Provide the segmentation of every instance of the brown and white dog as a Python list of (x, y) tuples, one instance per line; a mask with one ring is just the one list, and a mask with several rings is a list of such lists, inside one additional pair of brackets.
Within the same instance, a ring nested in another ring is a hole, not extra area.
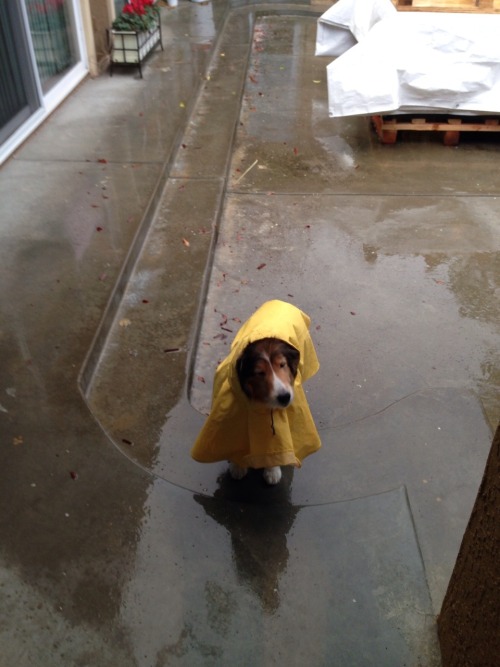
[[(298, 350), (282, 340), (275, 338), (263, 338), (248, 345), (238, 359), (236, 366), (238, 377), (242, 390), (249, 399), (260, 403), (272, 409), (285, 409), (292, 403), (294, 396), (293, 386), (297, 373), (300, 357)], [(281, 469), (278, 465), (264, 469), (264, 479), (269, 484), (277, 484), (281, 478)], [(231, 463), (230, 472), (233, 478), (240, 479), (246, 475), (248, 469)]]
[(321, 441), (308, 405), (303, 384), (319, 370), (319, 363), (309, 331), (311, 319), (294, 305), (278, 300), (271, 300), (261, 305), (239, 329), (233, 341), (228, 355), (218, 365), (214, 379), (210, 412), (191, 450), (192, 458), (202, 464), (229, 460), (232, 477), (242, 478), (250, 468), (263, 470), (265, 482), (275, 485), (281, 478), (281, 466), (301, 467), (303, 459), (320, 449)]

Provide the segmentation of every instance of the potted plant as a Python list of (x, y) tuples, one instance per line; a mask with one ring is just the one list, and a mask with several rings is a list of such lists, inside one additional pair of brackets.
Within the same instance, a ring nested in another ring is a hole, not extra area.
[(114, 65), (133, 65), (138, 66), (142, 78), (142, 70), (141, 65), (145, 57), (159, 44), (163, 50), (161, 38), (161, 26), (159, 12), (155, 4), (155, 0), (128, 0), (121, 12), (113, 22), (111, 31), (112, 39), (111, 61), (110, 74), (112, 74)]

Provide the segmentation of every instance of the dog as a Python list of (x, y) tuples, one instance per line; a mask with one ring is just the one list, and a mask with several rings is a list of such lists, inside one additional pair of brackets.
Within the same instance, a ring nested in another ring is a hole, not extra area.
[[(292, 403), (294, 396), (294, 382), (297, 374), (300, 357), (300, 352), (286, 342), (276, 338), (263, 338), (248, 345), (237, 361), (236, 368), (241, 388), (250, 401), (254, 401), (272, 409), (285, 409)], [(280, 466), (265, 467), (263, 475), (266, 482), (271, 485), (276, 484), (280, 481), (282, 475)], [(248, 468), (241, 467), (234, 463), (230, 463), (230, 474), (235, 479), (241, 479), (248, 473)]]
[(217, 367), (214, 379), (211, 410), (191, 450), (192, 459), (202, 463), (229, 461), (231, 477), (239, 479), (245, 476), (249, 468), (262, 469), (267, 484), (277, 484), (281, 478), (281, 466), (301, 467), (303, 459), (318, 450), (322, 445), (308, 405), (303, 384), (319, 370), (319, 363), (309, 331), (310, 318), (296, 306), (279, 300), (272, 300), (261, 305), (240, 328), (233, 341), (228, 355)]

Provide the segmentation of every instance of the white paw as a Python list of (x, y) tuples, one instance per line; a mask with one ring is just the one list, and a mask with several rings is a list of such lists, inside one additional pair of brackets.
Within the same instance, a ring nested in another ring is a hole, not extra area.
[(231, 462), (230, 461), (229, 470), (230, 474), (232, 478), (236, 480), (240, 480), (244, 477), (245, 477), (248, 471), (248, 469), (244, 467), (241, 467)]
[(263, 476), (266, 483), (270, 485), (274, 485), (278, 483), (281, 479), (282, 474), (281, 469), (278, 465), (273, 467), (269, 467), (264, 469)]

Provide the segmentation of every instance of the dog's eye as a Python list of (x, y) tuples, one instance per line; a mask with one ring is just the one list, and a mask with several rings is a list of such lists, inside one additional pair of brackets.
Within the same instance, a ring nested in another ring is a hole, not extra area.
[(282, 363), (281, 361), (279, 365), (280, 367), (281, 368), (285, 368), (287, 366), (287, 362), (286, 361), (282, 361)]

